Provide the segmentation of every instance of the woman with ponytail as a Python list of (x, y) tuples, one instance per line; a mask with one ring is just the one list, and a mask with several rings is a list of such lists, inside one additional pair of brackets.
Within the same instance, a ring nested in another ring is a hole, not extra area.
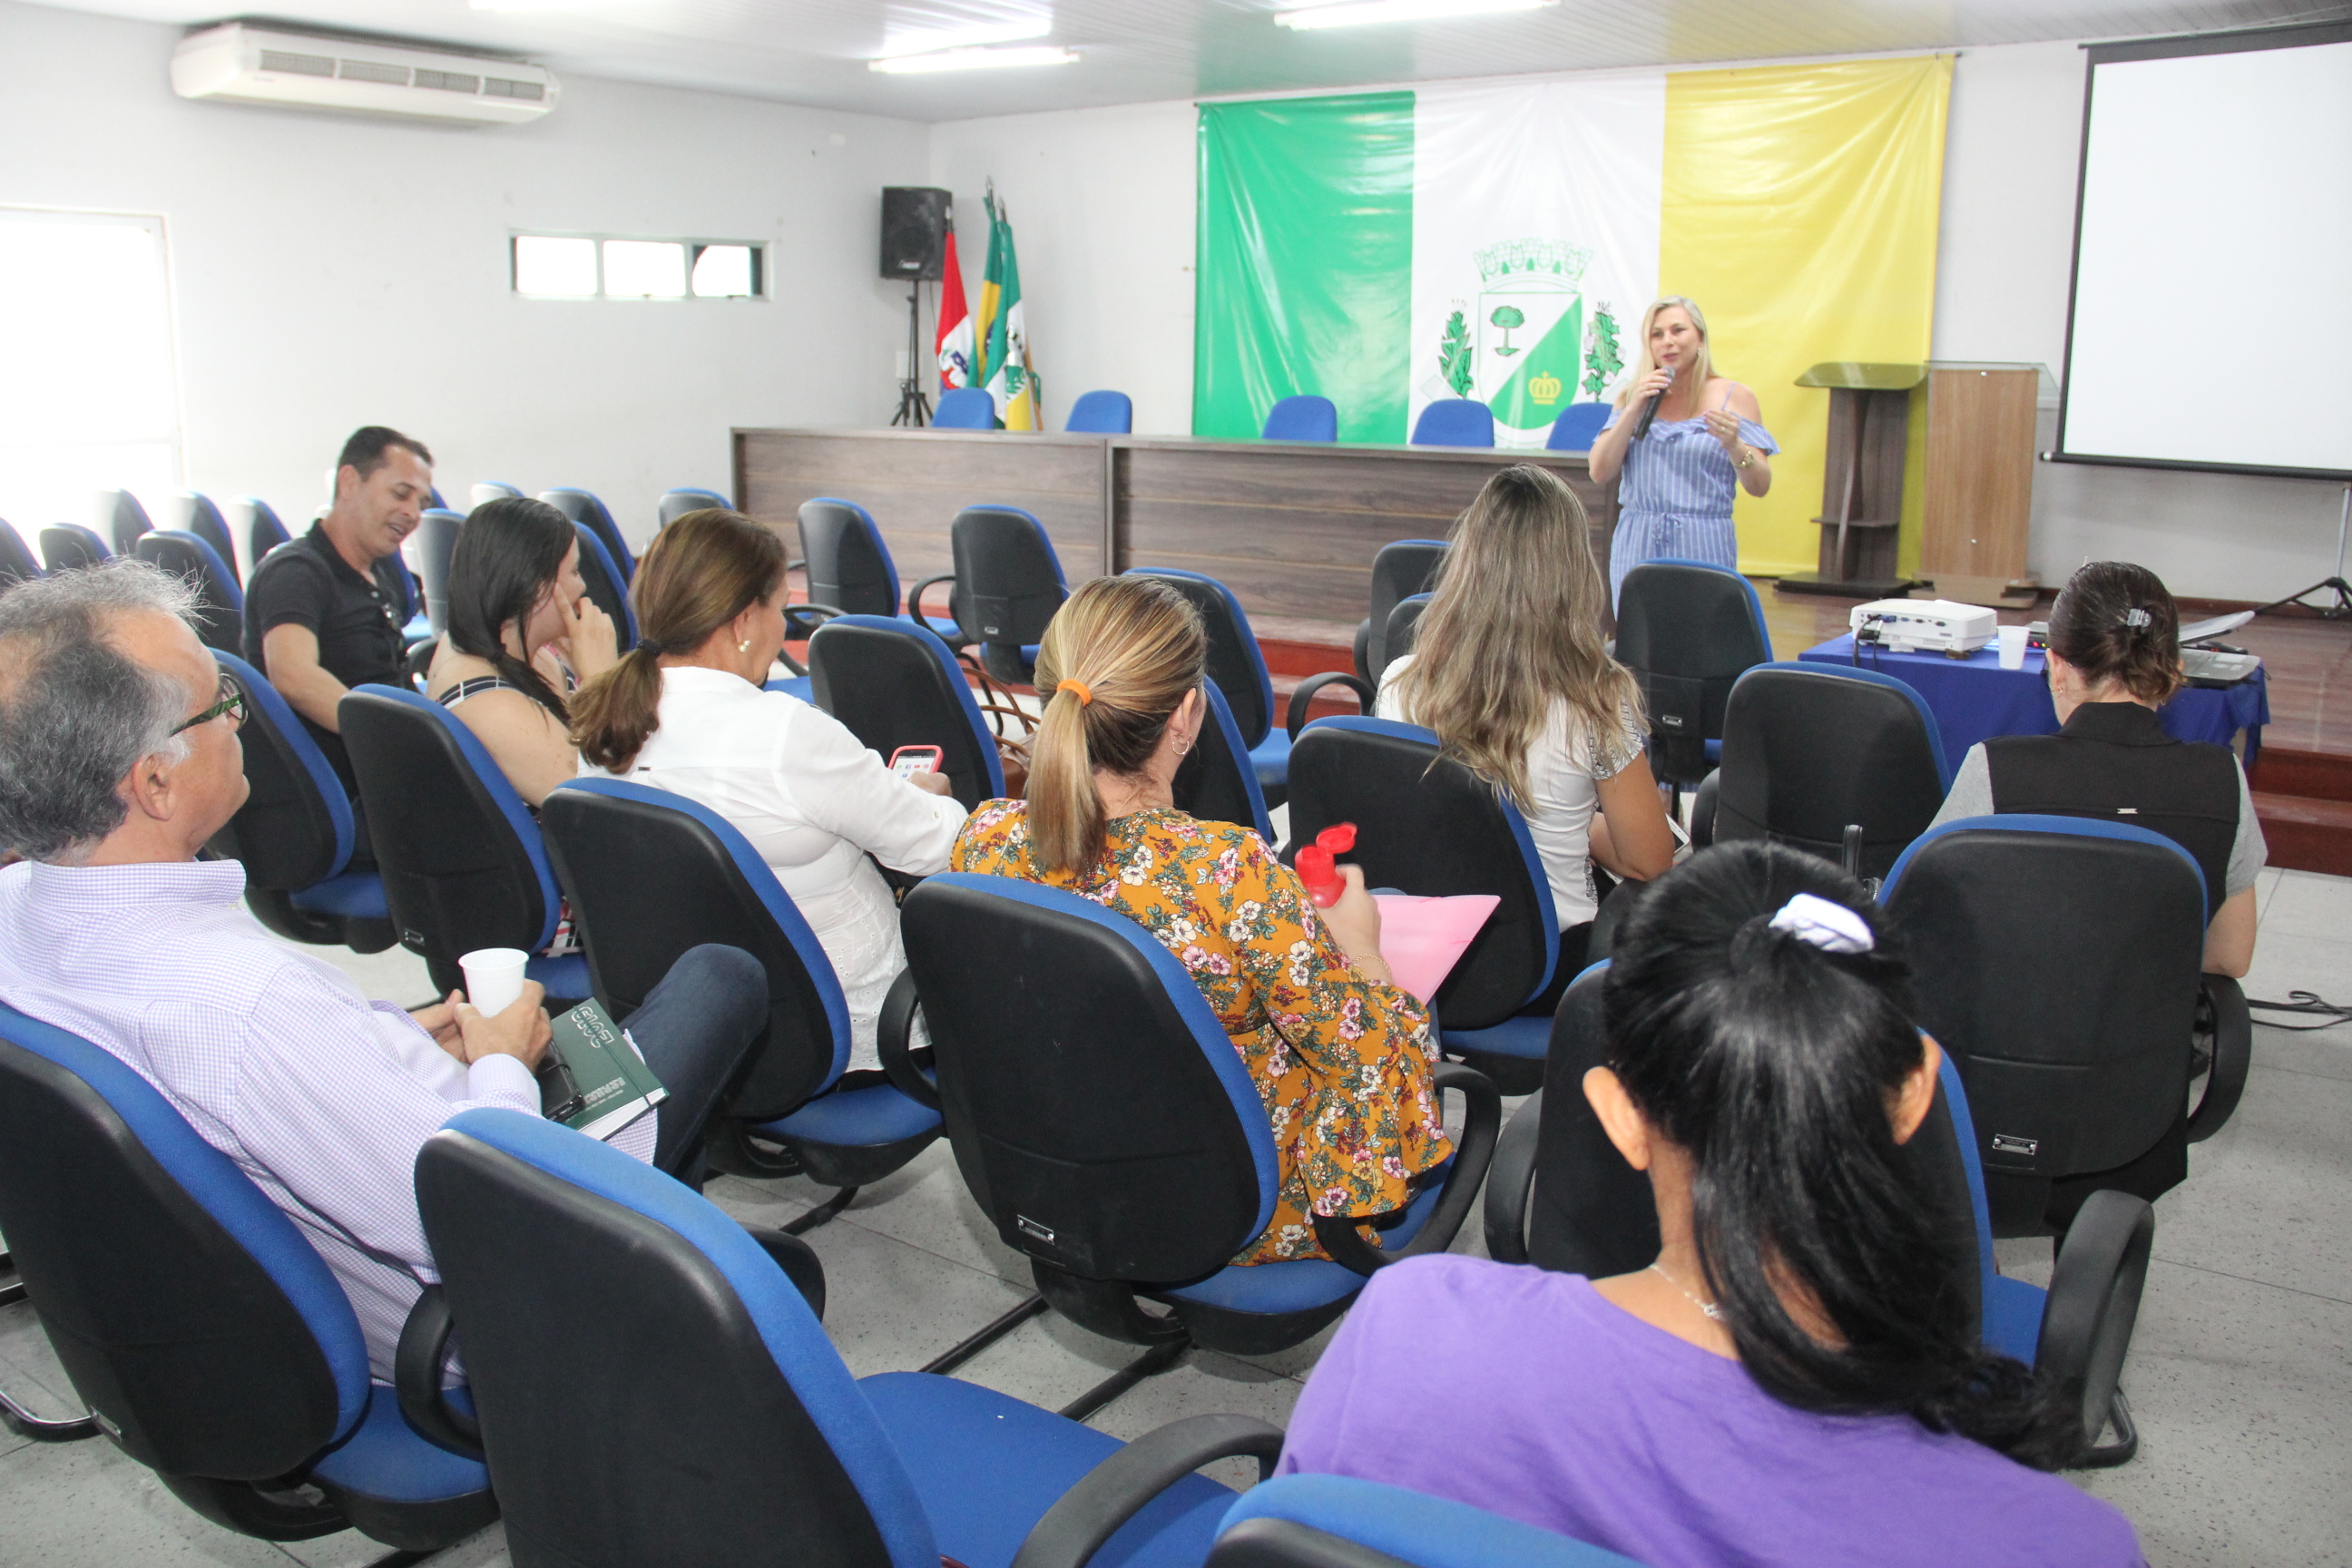
[(1431, 1080), (1438, 1053), (1426, 1009), (1395, 986), (1379, 949), (1379, 916), (1355, 866), (1342, 868), (1346, 890), (1334, 907), (1320, 910), (1251, 829), (1194, 819), (1173, 807), (1172, 776), (1203, 722), (1207, 641), (1198, 615), (1179, 593), (1152, 579), (1109, 576), (1086, 584), (1065, 604), (1045, 632), (1035, 668), (1045, 711), (1033, 742), (1025, 801), (989, 801), (972, 815), (955, 847), (955, 869), (1030, 879), (1085, 896), (1140, 922), (1178, 958), (1202, 991), (1257, 1086), (1274, 1127), (1280, 1184), (1271, 1225), (1233, 1260), (1238, 1264), (1322, 1258), (1310, 1215), (1375, 1216), (1410, 1203), (1415, 1180), (1450, 1154)]
[(556, 508), (533, 499), (496, 500), (475, 509), (461, 529), (449, 565), (447, 627), (431, 663), (426, 689), (479, 739), (519, 795), (535, 810), (548, 792), (576, 773), (578, 756), (568, 731), (567, 692), (614, 666), (617, 641), (610, 619), (586, 596), (573, 526)]
[[(2108, 1505), (2045, 1473), (2076, 1458), (2084, 1441), (2076, 1416), (2023, 1366), (1985, 1349), (1976, 1334), (1977, 1263), (1904, 1149), (1932, 1109), (1941, 1053), (1908, 1019), (1905, 964), (1862, 887), (1826, 862), (1775, 846), (1741, 842), (1707, 850), (1660, 879), (1629, 913), (1603, 992), (1607, 1063), (1549, 1092), (1585, 1095), (1618, 1152), (1649, 1175), (1663, 1247), (1647, 1267), (1601, 1280), (1458, 1257), (1407, 1260), (1374, 1277), (1317, 1368), (1293, 1415), (1281, 1468), (1387, 1481), (1453, 1497), (1666, 1568), (1738, 1563), (1762, 1568), (2038, 1562), (2121, 1568), (2143, 1563), (2130, 1523)], [(1431, 1455), (1477, 1454), (1480, 1462), (1432, 1465)]]
[(851, 1016), (853, 1068), (877, 1068), (876, 1021), (891, 983), (905, 967), (895, 900), (875, 862), (914, 876), (941, 871), (965, 815), (942, 775), (898, 776), (829, 713), (763, 685), (785, 641), (786, 554), (771, 529), (735, 512), (714, 509), (688, 513), (663, 529), (639, 563), (630, 592), (642, 635), (635, 647), (604, 676), (583, 687), (571, 705), (583, 773), (624, 778), (689, 797), (728, 819), (771, 867), (831, 959)]

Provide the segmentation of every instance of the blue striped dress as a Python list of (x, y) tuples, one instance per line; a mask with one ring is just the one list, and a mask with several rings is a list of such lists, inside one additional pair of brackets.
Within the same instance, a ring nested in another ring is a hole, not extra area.
[[(1625, 574), (1644, 561), (1664, 558), (1696, 560), (1736, 570), (1738, 548), (1732, 516), (1738, 470), (1720, 442), (1707, 431), (1703, 416), (1685, 420), (1654, 422), (1646, 437), (1629, 445), (1622, 467), (1619, 496), (1621, 513), (1612, 542), (1611, 580), (1612, 611)], [(1761, 425), (1742, 417), (1739, 437), (1748, 446), (1769, 455), (1780, 449)], [(1602, 429), (1612, 428), (1624, 410), (1613, 411)]]

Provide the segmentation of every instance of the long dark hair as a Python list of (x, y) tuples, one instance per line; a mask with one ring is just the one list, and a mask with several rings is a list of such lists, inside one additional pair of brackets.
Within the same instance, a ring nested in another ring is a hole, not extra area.
[(626, 772), (659, 724), (660, 657), (689, 654), (752, 605), (772, 597), (784, 579), (789, 560), (775, 531), (742, 514), (719, 508), (688, 513), (660, 531), (639, 563), (629, 592), (641, 633), (635, 645), (614, 667), (583, 686), (574, 696), (572, 737), (585, 761), (615, 773)]
[(2078, 669), (2095, 686), (2116, 680), (2134, 698), (2158, 703), (2170, 697), (2182, 682), (2177, 605), (2162, 580), (2146, 567), (2123, 562), (2093, 562), (2080, 566), (2059, 594), (2048, 621), (2051, 650)]
[(552, 505), (528, 498), (501, 498), (475, 508), (463, 524), (451, 555), (447, 584), (447, 636), (456, 650), (490, 662), (500, 677), (539, 703), (561, 723), (568, 722), (565, 701), (526, 657), (519, 659), (506, 647), (503, 633), (510, 626), (525, 640), (529, 620), (541, 598), (557, 580), (576, 536), (572, 523)]
[[(1957, 1432), (2037, 1468), (2057, 1468), (2080, 1454), (2080, 1420), (2021, 1363), (1986, 1349), (1978, 1334), (1978, 1263), (1893, 1138), (1887, 1099), (1923, 1060), (1924, 1044), (1908, 1011), (1907, 965), (1861, 885), (1824, 861), (1777, 846), (1742, 841), (1708, 849), (1652, 884), (1618, 935), (1603, 999), (1611, 1067), (1654, 1131), (1690, 1154), (1694, 1235), (1709, 1292), (1721, 1304), (1741, 1363), (1760, 1388), (1788, 1405), (1838, 1414), (1906, 1413), (1932, 1430)], [(1852, 910), (1874, 933), (1874, 952), (1835, 954), (1769, 927), (1771, 916), (1801, 891)], [(1822, 1344), (1790, 1317), (1773, 1284), (1776, 1277), (1810, 1293), (1843, 1343)]]

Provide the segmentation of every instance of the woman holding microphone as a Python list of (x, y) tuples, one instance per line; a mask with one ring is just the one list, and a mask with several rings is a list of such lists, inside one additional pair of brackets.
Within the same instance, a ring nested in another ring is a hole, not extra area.
[[(1621, 510), (1611, 550), (1611, 594), (1612, 611), (1625, 574), (1644, 561), (1664, 558), (1699, 561), (1736, 570), (1738, 549), (1731, 514), (1736, 488), (1760, 498), (1770, 486), (1769, 456), (1780, 448), (1760, 423), (1760, 410), (1750, 390), (1713, 372), (1704, 316), (1689, 299), (1669, 295), (1645, 311), (1635, 374), (1590, 453), (1590, 475), (1601, 485), (1623, 476), (1619, 493)], [(1654, 396), (1658, 404), (1646, 430), (1638, 434)]]

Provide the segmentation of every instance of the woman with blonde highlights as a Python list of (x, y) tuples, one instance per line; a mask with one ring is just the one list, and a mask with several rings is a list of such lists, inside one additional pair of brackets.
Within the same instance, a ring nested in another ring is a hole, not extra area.
[(662, 531), (640, 562), (630, 593), (643, 634), (634, 650), (577, 694), (571, 707), (584, 773), (625, 778), (693, 799), (730, 821), (772, 869), (830, 958), (848, 1007), (853, 1032), (852, 1068), (877, 1068), (876, 1021), (890, 984), (905, 966), (895, 900), (873, 861), (915, 875), (942, 871), (964, 814), (941, 774), (901, 779), (829, 713), (763, 685), (785, 639), (786, 555), (772, 530), (737, 513), (713, 509), (687, 514)]
[(1281, 1180), (1272, 1224), (1234, 1260), (1244, 1264), (1323, 1257), (1310, 1215), (1377, 1215), (1410, 1203), (1414, 1181), (1450, 1155), (1431, 1079), (1439, 1055), (1426, 1009), (1395, 986), (1379, 949), (1379, 917), (1356, 867), (1342, 868), (1347, 889), (1335, 907), (1318, 911), (1293, 871), (1278, 863), (1253, 830), (1197, 820), (1173, 808), (1172, 776), (1203, 722), (1207, 643), (1197, 612), (1170, 586), (1146, 578), (1116, 577), (1089, 582), (1063, 606), (1044, 634), (1035, 668), (1045, 714), (1034, 742), (1025, 802), (992, 800), (974, 812), (954, 847), (955, 869), (1021, 878), (1081, 894), (1138, 921), (1177, 956), (1208, 1001), (1258, 1088), (1273, 1128)]
[(1505, 794), (1524, 814), (1550, 884), (1564, 947), (1557, 973), (1573, 978), (1599, 902), (1593, 863), (1622, 878), (1648, 880), (1671, 866), (1675, 845), (1644, 755), (1640, 696), (1633, 676), (1607, 653), (1601, 626), (1607, 595), (1589, 543), (1587, 517), (1572, 490), (1549, 469), (1521, 464), (1497, 471), (1454, 524), (1431, 604), (1415, 626), (1413, 654), (1392, 662), (1384, 675), (1376, 711), (1435, 731), (1444, 750)]

